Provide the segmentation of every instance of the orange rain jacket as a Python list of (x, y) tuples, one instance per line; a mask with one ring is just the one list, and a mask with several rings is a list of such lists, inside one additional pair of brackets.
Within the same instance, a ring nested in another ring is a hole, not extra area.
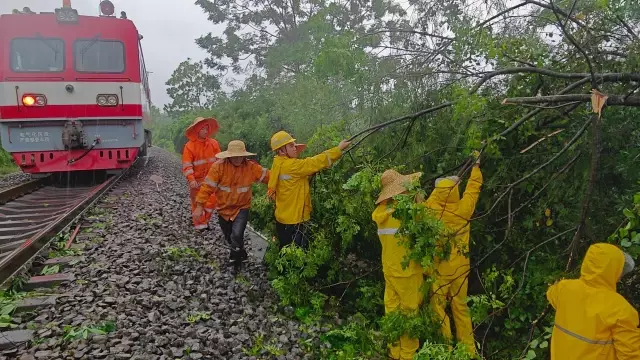
[(218, 160), (215, 155), (221, 152), (219, 144), (216, 140), (208, 137), (205, 139), (201, 139), (197, 137), (199, 126), (194, 132), (196, 136), (190, 136), (189, 141), (185, 144), (182, 156), (183, 174), (187, 179), (190, 182), (195, 180), (200, 184), (206, 176), (211, 165)]
[(218, 161), (212, 165), (204, 182), (197, 196), (196, 201), (199, 204), (205, 204), (211, 195), (215, 194), (217, 201), (217, 213), (225, 219), (233, 221), (241, 210), (250, 208), (252, 196), (252, 183), (257, 182), (268, 183), (270, 176), (270, 172), (255, 161), (251, 160), (247, 160), (240, 166), (236, 167), (229, 161), (225, 159)]
[(581, 267), (580, 279), (562, 280), (550, 287), (547, 292), (547, 298), (556, 311), (554, 327), (551, 342), (551, 360), (640, 360), (640, 333), (638, 312), (615, 290), (622, 273), (624, 264), (624, 253), (614, 245), (602, 243), (590, 245)]
[[(211, 165), (218, 160), (215, 156), (221, 152), (218, 142), (214, 139), (210, 138), (211, 134), (217, 131), (217, 127), (209, 126), (209, 132), (205, 139), (198, 138), (198, 134), (202, 126), (207, 125), (207, 121), (202, 121), (191, 126), (187, 129), (186, 134), (189, 140), (184, 147), (182, 157), (182, 171), (188, 182), (195, 181), (198, 183), (198, 188), (190, 188), (190, 193), (191, 211), (193, 212), (196, 207), (196, 196), (206, 176)], [(216, 200), (215, 196), (211, 196), (205, 204), (205, 211), (200, 218), (192, 218), (195, 229), (202, 229), (206, 228), (216, 204)]]

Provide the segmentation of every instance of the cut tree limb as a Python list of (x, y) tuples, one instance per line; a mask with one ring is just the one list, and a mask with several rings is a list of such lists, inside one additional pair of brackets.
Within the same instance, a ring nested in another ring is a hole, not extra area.
[[(502, 104), (528, 104), (551, 103), (576, 102), (591, 102), (591, 94), (569, 94), (567, 95), (554, 95), (548, 96), (526, 97), (505, 98), (502, 102)], [(627, 97), (624, 95), (610, 95), (607, 100), (607, 105), (618, 105), (636, 107), (640, 107), (640, 96), (635, 96)]]

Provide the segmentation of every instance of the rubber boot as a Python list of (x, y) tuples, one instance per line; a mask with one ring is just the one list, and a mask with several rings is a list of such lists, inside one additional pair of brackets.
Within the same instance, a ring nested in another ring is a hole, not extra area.
[(235, 276), (239, 273), (241, 269), (242, 259), (242, 253), (240, 249), (231, 249), (230, 252), (230, 257), (229, 264), (231, 268), (231, 273), (234, 277)]

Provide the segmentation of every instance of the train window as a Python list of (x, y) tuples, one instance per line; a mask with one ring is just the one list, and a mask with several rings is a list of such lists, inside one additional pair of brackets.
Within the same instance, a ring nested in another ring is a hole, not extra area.
[(87, 40), (77, 40), (74, 44), (74, 57), (75, 69), (80, 72), (103, 73), (122, 73), (125, 69), (125, 61), (124, 44), (119, 41), (91, 39)]
[(16, 38), (11, 40), (11, 69), (16, 72), (60, 72), (64, 70), (64, 43), (62, 39), (37, 37), (35, 38)]

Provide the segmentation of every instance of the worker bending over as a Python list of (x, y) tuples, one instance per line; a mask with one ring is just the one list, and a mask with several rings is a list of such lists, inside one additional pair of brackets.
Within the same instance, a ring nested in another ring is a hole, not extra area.
[(467, 305), (468, 275), (470, 267), (470, 261), (466, 254), (469, 252), (470, 230), (470, 220), (474, 212), (479, 196), (483, 179), (480, 169), (480, 160), (478, 156), (471, 172), (463, 197), (460, 198), (459, 187), (460, 179), (456, 176), (436, 179), (435, 188), (426, 201), (426, 206), (432, 210), (435, 217), (441, 220), (447, 231), (447, 235), (441, 241), (451, 241), (451, 250), (448, 260), (440, 260), (435, 263), (436, 279), (432, 286), (431, 306), (441, 319), (441, 328), (443, 336), (448, 339), (452, 338), (450, 321), (445, 311), (447, 300), (451, 299), (451, 308), (455, 323), (457, 341), (465, 344), (471, 354), (476, 354), (472, 324), (469, 309)]
[(215, 206), (216, 201), (214, 194), (204, 202), (204, 211), (200, 216), (196, 217), (194, 211), (196, 207), (196, 197), (201, 186), (208, 172), (211, 165), (217, 160), (215, 156), (221, 151), (218, 142), (209, 137), (217, 133), (219, 126), (216, 119), (198, 117), (194, 121), (185, 131), (186, 137), (190, 140), (184, 145), (182, 156), (182, 171), (188, 182), (190, 192), (191, 208), (193, 225), (196, 230), (200, 230), (208, 228), (208, 224)]
[(640, 333), (638, 312), (616, 290), (616, 285), (622, 276), (631, 272), (634, 267), (633, 259), (614, 245), (603, 243), (597, 243), (590, 246), (583, 261), (579, 279), (562, 280), (550, 287), (547, 292), (547, 299), (556, 311), (551, 341), (551, 360), (640, 360)]
[(310, 219), (311, 207), (309, 176), (329, 167), (342, 156), (342, 151), (348, 147), (350, 142), (342, 140), (339, 145), (310, 158), (298, 159), (299, 155), (307, 145), (301, 144), (296, 144), (295, 139), (289, 134), (281, 130), (271, 137), (271, 149), (276, 152), (271, 171), (271, 176), (268, 186), (268, 196), (275, 200), (275, 207), (276, 229), (280, 248), (294, 242), (299, 246), (307, 249), (308, 241), (304, 231), (304, 223)]
[(229, 142), (227, 150), (216, 155), (219, 160), (211, 166), (204, 183), (200, 189), (196, 199), (197, 206), (194, 211), (194, 216), (198, 217), (203, 213), (207, 202), (211, 195), (215, 195), (217, 200), (217, 210), (220, 227), (227, 242), (230, 246), (230, 263), (234, 274), (240, 270), (241, 264), (247, 257), (247, 253), (244, 247), (244, 233), (248, 222), (249, 212), (252, 196), (252, 184), (256, 182), (269, 183), (269, 171), (253, 160), (248, 160), (246, 157), (256, 155), (246, 151), (245, 144), (237, 139)]
[[(387, 170), (381, 176), (382, 190), (376, 202), (377, 206), (372, 215), (372, 219), (377, 225), (379, 238), (382, 245), (382, 265), (385, 282), (384, 302), (386, 314), (396, 310), (411, 312), (417, 310), (422, 301), (423, 270), (420, 265), (411, 260), (407, 268), (403, 269), (401, 264), (407, 252), (406, 248), (397, 242), (401, 239), (395, 235), (401, 224), (399, 220), (393, 217), (396, 201), (391, 198), (405, 192), (408, 184), (420, 177), (420, 173), (403, 176), (394, 170)], [(397, 342), (388, 346), (391, 359), (398, 359), (407, 360), (412, 359), (419, 346), (419, 340), (403, 335)]]

